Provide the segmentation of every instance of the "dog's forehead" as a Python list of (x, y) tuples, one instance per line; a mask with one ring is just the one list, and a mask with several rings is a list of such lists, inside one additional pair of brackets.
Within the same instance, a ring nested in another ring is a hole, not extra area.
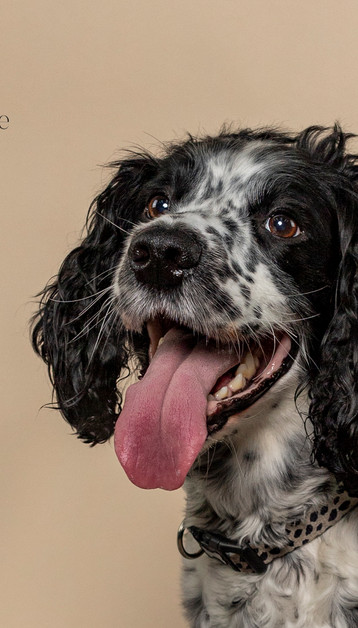
[(193, 179), (191, 192), (194, 197), (204, 199), (216, 195), (244, 192), (248, 194), (254, 190), (257, 191), (268, 183), (268, 179), (272, 179), (276, 174), (282, 173), (282, 168), (289, 168), (292, 161), (291, 151), (266, 141), (256, 140), (247, 143), (237, 148), (224, 148), (214, 151), (203, 148), (195, 159), (197, 175)]
[[(255, 141), (236, 149), (230, 148), (226, 149), (222, 147), (221, 151), (204, 154), (204, 171), (206, 175), (214, 180), (223, 179), (227, 180), (236, 179), (243, 184), (247, 183), (250, 179), (261, 172), (270, 162), (268, 151), (269, 147), (266, 142), (260, 141)], [(271, 160), (275, 159), (274, 152), (271, 156)]]
[(276, 172), (280, 172), (284, 164), (290, 160), (281, 150), (273, 150), (268, 142), (260, 141), (247, 143), (239, 149), (225, 148), (215, 151), (202, 149), (197, 156), (193, 170), (193, 177), (188, 179), (188, 184), (181, 208), (189, 208), (193, 203), (198, 207), (204, 207), (214, 200), (223, 201), (228, 207), (231, 203), (236, 207), (245, 205), (252, 197), (260, 195), (260, 191), (268, 184), (268, 180), (272, 178)]

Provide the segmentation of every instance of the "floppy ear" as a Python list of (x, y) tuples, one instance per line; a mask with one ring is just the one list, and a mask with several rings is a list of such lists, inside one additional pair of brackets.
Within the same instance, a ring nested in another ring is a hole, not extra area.
[(156, 161), (149, 156), (140, 155), (111, 165), (117, 168), (116, 174), (105, 190), (92, 202), (87, 221), (87, 234), (82, 243), (66, 257), (55, 280), (45, 287), (41, 295), (40, 307), (33, 320), (32, 338), (34, 349), (47, 363), (50, 377), (56, 394), (58, 408), (84, 441), (93, 444), (107, 440), (113, 432), (122, 399), (115, 383), (123, 369), (128, 369), (128, 348), (125, 344), (125, 333), (117, 321), (111, 290), (111, 284), (126, 235), (138, 219), (142, 210), (138, 197), (144, 182), (150, 179), (156, 171)]
[[(311, 401), (309, 417), (312, 421), (314, 432), (314, 456), (319, 464), (326, 467), (344, 481), (348, 488), (357, 491), (358, 481), (358, 197), (357, 188), (358, 172), (356, 155), (343, 155), (345, 137), (338, 127), (334, 127), (335, 137), (331, 136), (331, 144), (325, 139), (325, 148), (327, 160), (337, 168), (339, 185), (335, 192), (337, 207), (337, 228), (339, 232), (340, 262), (337, 276), (334, 313), (322, 341), (318, 363), (318, 375), (314, 378), (310, 393)], [(338, 150), (335, 154), (334, 144)]]

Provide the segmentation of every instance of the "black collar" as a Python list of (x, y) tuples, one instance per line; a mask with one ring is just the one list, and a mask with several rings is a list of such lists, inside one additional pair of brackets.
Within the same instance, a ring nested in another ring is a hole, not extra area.
[[(196, 526), (187, 526), (184, 520), (179, 528), (177, 540), (179, 552), (186, 558), (191, 559), (199, 558), (204, 552), (211, 558), (216, 558), (236, 571), (261, 574), (266, 572), (269, 564), (276, 559), (281, 557), (308, 543), (324, 533), (358, 505), (358, 497), (350, 495), (341, 484), (338, 484), (334, 492), (329, 495), (325, 504), (318, 507), (313, 507), (307, 510), (303, 519), (286, 522), (286, 533), (284, 546), (252, 545), (245, 543), (240, 544), (216, 532), (205, 530)], [(192, 535), (201, 548), (195, 553), (188, 553), (184, 546), (183, 539), (186, 530)]]

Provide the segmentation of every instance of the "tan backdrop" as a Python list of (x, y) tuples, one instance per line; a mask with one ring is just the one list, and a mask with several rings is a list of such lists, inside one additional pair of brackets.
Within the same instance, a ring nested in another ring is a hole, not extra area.
[(91, 449), (78, 442), (56, 412), (40, 408), (51, 396), (43, 365), (33, 355), (28, 342), (27, 320), (33, 310), (32, 297), (57, 270), (65, 253), (77, 242), (91, 197), (103, 186), (107, 176), (98, 165), (113, 159), (123, 147), (138, 144), (156, 149), (157, 141), (182, 137), (184, 132), (215, 132), (225, 120), (240, 125), (279, 124), (296, 130), (313, 123), (331, 124), (338, 118), (348, 130), (358, 131), (358, 92), (357, 59), (358, 3), (354, 0), (118, 0), (4, 1), (1, 10), (1, 84), (0, 115), (9, 117), (8, 129), (0, 129), (2, 208), (1, 248), (2, 372), (3, 395), (0, 445), (3, 476), (1, 527), (1, 591), (4, 597), (0, 625), (8, 628), (184, 628), (179, 602), (179, 560), (174, 541), (183, 508), (183, 493), (144, 492), (131, 485), (122, 472), (110, 444)]

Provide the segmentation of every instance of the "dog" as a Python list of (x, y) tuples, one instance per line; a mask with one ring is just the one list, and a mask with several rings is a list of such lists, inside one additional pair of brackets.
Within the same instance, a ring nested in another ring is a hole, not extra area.
[[(139, 487), (175, 490), (184, 484), (187, 496), (186, 514), (178, 534), (178, 547), (183, 556), (182, 584), (184, 612), (191, 628), (352, 628), (358, 625), (358, 281), (358, 159), (346, 147), (352, 136), (337, 124), (328, 129), (315, 125), (295, 134), (275, 129), (222, 129), (218, 136), (197, 138), (189, 135), (183, 142), (165, 146), (162, 156), (133, 151), (113, 164), (113, 179), (91, 204), (83, 240), (65, 259), (56, 278), (44, 288), (32, 330), (33, 346), (47, 364), (60, 411), (84, 442), (92, 445), (106, 441), (114, 434), (115, 451), (130, 480)], [(122, 382), (133, 371), (139, 380), (128, 388), (123, 405)]]

